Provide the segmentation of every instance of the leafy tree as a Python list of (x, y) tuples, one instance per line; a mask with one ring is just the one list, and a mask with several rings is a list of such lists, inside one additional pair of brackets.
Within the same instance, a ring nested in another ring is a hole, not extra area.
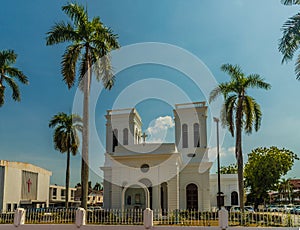
[(251, 197), (253, 198), (256, 206), (268, 197), (268, 191), (273, 190), (277, 190), (279, 181), (281, 177), (285, 175), (292, 167), (294, 163), (294, 160), (298, 160), (298, 156), (291, 151), (286, 149), (279, 149), (275, 146), (268, 148), (257, 148), (253, 150), (248, 156), (248, 161), (245, 166), (245, 185), (250, 188)]
[(66, 177), (66, 196), (65, 207), (68, 208), (69, 194), (70, 168), (70, 152), (75, 156), (78, 150), (80, 143), (78, 133), (82, 131), (82, 118), (77, 115), (71, 114), (73, 115), (68, 115), (64, 113), (59, 113), (53, 117), (49, 123), (49, 127), (54, 129), (53, 140), (55, 149), (63, 153), (67, 153)]
[(28, 78), (18, 68), (11, 66), (16, 63), (17, 55), (13, 50), (2, 50), (4, 51), (0, 51), (0, 107), (3, 106), (5, 99), (5, 90), (6, 88), (4, 84), (5, 82), (12, 90), (12, 96), (13, 100), (17, 101), (21, 100), (19, 87), (16, 82), (15, 80), (17, 80), (24, 84), (29, 84)]
[(62, 57), (62, 66), (61, 71), (63, 76), (63, 80), (70, 89), (75, 83), (76, 68), (78, 65), (79, 71), (79, 83), (80, 87), (83, 91), (84, 96), (83, 103), (83, 123), (82, 146), (82, 157), (81, 180), (82, 187), (81, 206), (86, 209), (87, 207), (89, 168), (89, 104), (90, 88), (92, 73), (93, 72), (97, 80), (101, 80), (106, 89), (111, 89), (114, 83), (114, 77), (111, 66), (109, 52), (120, 47), (117, 41), (117, 35), (113, 34), (111, 29), (104, 26), (99, 17), (95, 17), (90, 20), (89, 19), (87, 11), (83, 6), (77, 4), (70, 3), (62, 7), (62, 9), (72, 22), (60, 22), (55, 24), (47, 34), (47, 45), (52, 45), (67, 42), (71, 43), (66, 49), (66, 50)]
[[(282, 63), (287, 62), (293, 59), (295, 52), (299, 49), (300, 39), (300, 13), (297, 13), (297, 14), (291, 17), (283, 24), (282, 29), (283, 34), (281, 40), (280, 38), (279, 47), (279, 51), (283, 54)], [(295, 71), (297, 79), (300, 80), (300, 54), (297, 58), (295, 65)], [(300, 5), (300, 0), (281, 0), (281, 2), (285, 5)]]
[(222, 166), (220, 169), (220, 173), (223, 174), (236, 174), (237, 172), (237, 164), (231, 164), (228, 166)]
[(239, 196), (241, 210), (244, 211), (244, 194), (243, 171), (242, 137), (242, 132), (244, 129), (247, 134), (251, 134), (254, 126), (255, 132), (260, 128), (262, 116), (260, 106), (253, 97), (247, 95), (247, 90), (251, 88), (259, 88), (268, 90), (272, 87), (267, 83), (257, 74), (251, 74), (246, 76), (238, 65), (225, 64), (221, 66), (221, 70), (228, 74), (231, 78), (229, 82), (221, 83), (214, 89), (210, 92), (210, 102), (216, 99), (221, 94), (224, 98), (224, 102), (221, 113), (221, 118), (222, 124), (228, 128), (232, 136), (235, 136), (236, 141), (235, 148), (235, 153), (237, 161)]
[(96, 182), (95, 187), (94, 185), (93, 190), (99, 191), (102, 190), (102, 186), (101, 183)]

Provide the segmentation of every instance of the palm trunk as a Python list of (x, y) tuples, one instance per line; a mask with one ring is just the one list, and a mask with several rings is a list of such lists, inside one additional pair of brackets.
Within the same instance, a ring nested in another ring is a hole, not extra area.
[(83, 113), (83, 122), (82, 143), (82, 159), (81, 180), (82, 187), (81, 202), (81, 207), (85, 209), (87, 209), (88, 190), (89, 172), (89, 105), (90, 85), (91, 79), (90, 62), (88, 54), (90, 48), (86, 47), (86, 56), (87, 60), (86, 65), (87, 72), (85, 77), (84, 78), (84, 92)]
[(238, 171), (238, 180), (239, 196), (239, 200), (240, 206), (242, 213), (244, 210), (244, 192), (243, 173), (243, 163), (242, 144), (242, 98), (240, 98), (238, 102), (236, 120), (236, 155)]
[(68, 208), (69, 200), (69, 188), (70, 172), (70, 150), (68, 149), (67, 155), (67, 159), (66, 174), (66, 188), (65, 192), (66, 190), (65, 201), (65, 208)]

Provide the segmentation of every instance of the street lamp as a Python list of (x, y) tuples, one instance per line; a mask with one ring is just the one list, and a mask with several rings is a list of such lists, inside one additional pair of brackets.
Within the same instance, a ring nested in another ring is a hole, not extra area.
[(220, 175), (220, 162), (219, 145), (219, 119), (215, 117), (213, 117), (214, 122), (216, 122), (217, 136), (217, 163), (218, 171), (217, 169), (218, 177), (218, 186), (217, 203), (218, 209), (221, 210), (221, 206), (223, 206), (220, 204), (224, 202), (221, 202), (221, 192)]

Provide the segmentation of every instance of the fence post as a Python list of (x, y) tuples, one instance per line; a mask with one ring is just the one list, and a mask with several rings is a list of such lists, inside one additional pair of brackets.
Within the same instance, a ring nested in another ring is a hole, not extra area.
[(83, 225), (86, 225), (86, 212), (84, 208), (79, 208), (76, 210), (76, 214), (75, 223), (78, 228), (79, 228)]
[(149, 229), (153, 227), (153, 212), (150, 208), (146, 208), (144, 211), (144, 225), (145, 229)]
[(219, 227), (223, 230), (228, 228), (228, 211), (223, 207), (222, 206), (221, 210), (218, 211), (219, 221)]
[(14, 226), (17, 227), (20, 225), (24, 225), (25, 223), (25, 209), (21, 208), (17, 208), (15, 211), (14, 218)]

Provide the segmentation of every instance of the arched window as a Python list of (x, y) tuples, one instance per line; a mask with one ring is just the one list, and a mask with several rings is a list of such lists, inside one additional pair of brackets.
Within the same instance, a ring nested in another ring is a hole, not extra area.
[(112, 148), (113, 152), (115, 151), (115, 147), (118, 146), (118, 131), (119, 130), (115, 129), (113, 131), (113, 150)]
[(128, 129), (126, 128), (124, 129), (123, 130), (123, 145), (128, 145)]
[(182, 148), (188, 148), (188, 128), (187, 124), (183, 124), (182, 127)]
[(235, 191), (234, 190), (231, 194), (231, 205), (238, 205), (238, 193)]
[(187, 204), (186, 206), (188, 210), (198, 210), (198, 189), (197, 185), (196, 185), (192, 183), (192, 184), (187, 185), (186, 190), (186, 200)]
[(196, 123), (194, 125), (194, 147), (200, 147), (200, 134), (199, 125), (200, 124)]

